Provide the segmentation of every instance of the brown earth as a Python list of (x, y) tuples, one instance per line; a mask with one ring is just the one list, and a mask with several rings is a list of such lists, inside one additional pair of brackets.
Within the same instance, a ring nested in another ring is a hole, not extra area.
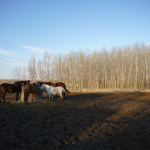
[(71, 95), (67, 95), (67, 100), (62, 101), (57, 99), (48, 101), (46, 97), (37, 102), (32, 102), (28, 105), (24, 105), (23, 102), (15, 102), (15, 95), (7, 93), (6, 100), (7, 103), (0, 103), (0, 149), (22, 150), (27, 149), (44, 150), (66, 149), (70, 150), (75, 149), (99, 150), (101, 149), (108, 150), (139, 149), (141, 150), (146, 149), (150, 149), (150, 93), (139, 92), (109, 93), (94, 93), (72, 92)]

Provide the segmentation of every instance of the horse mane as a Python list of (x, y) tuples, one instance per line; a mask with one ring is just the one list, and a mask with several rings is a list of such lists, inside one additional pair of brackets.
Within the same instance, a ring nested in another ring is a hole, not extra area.
[(25, 84), (30, 83), (30, 80), (25, 81), (21, 80), (23, 81), (17, 81), (14, 83), (20, 83), (20, 84), (24, 83)]
[(17, 81), (13, 84), (17, 84), (21, 85), (21, 82), (19, 81)]

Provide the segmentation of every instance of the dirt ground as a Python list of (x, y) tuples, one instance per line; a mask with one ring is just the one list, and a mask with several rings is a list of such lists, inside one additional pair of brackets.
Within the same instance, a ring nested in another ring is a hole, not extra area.
[(20, 101), (15, 102), (15, 94), (7, 94), (6, 99), (6, 103), (0, 103), (0, 149), (23, 150), (29, 149), (32, 150), (55, 150), (59, 149), (74, 150), (78, 149), (95, 150), (115, 150), (138, 149), (136, 150), (150, 149), (150, 93), (139, 92), (109, 93), (94, 93), (72, 92), (71, 94), (66, 96), (68, 98), (63, 101), (56, 99), (50, 101), (45, 97), (37, 102), (32, 102), (27, 105)]

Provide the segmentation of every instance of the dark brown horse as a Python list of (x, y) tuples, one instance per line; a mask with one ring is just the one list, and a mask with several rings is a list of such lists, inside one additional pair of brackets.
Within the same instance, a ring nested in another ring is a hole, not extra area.
[(26, 84), (30, 82), (29, 80), (27, 81), (18, 81), (13, 84), (5, 83), (1, 84), (0, 91), (1, 91), (0, 100), (2, 96), (3, 97), (3, 101), (6, 102), (5, 99), (6, 93), (15, 93), (16, 91), (16, 102), (18, 100), (19, 92), (21, 95), (20, 91), (21, 93), (21, 85), (22, 83)]
[[(0, 102), (1, 102), (2, 96), (2, 91), (0, 90)], [(1, 89), (1, 85), (0, 84), (0, 88)]]
[(40, 85), (40, 86), (44, 84), (46, 84), (50, 86), (56, 87), (60, 86), (64, 88), (67, 93), (68, 91), (69, 95), (71, 93), (66, 89), (66, 85), (62, 82), (52, 83), (54, 82), (42, 82), (38, 81), (38, 82)]
[(35, 99), (36, 97), (36, 95), (38, 88), (36, 84), (36, 83), (31, 84), (29, 83), (25, 85), (24, 88), (24, 104), (28, 104), (28, 98), (31, 92), (32, 94), (32, 103), (33, 101), (33, 94), (35, 94)]

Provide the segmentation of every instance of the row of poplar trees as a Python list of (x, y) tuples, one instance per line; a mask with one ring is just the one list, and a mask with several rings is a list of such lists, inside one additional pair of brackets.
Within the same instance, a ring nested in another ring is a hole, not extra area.
[[(133, 90), (149, 89), (150, 87), (150, 46), (142, 44), (136, 43), (137, 44), (120, 47), (114, 47), (109, 51), (104, 48), (97, 50), (90, 51), (90, 50), (71, 51), (68, 53), (64, 53), (57, 55), (53, 55), (47, 51), (44, 53), (42, 58), (38, 58), (38, 56), (34, 55), (31, 56), (27, 68), (24, 67), (22, 70), (25, 71), (20, 74), (20, 78), (24, 79), (27, 78), (31, 80), (35, 80), (57, 82), (64, 82), (68, 89), (77, 90), (106, 90), (110, 89), (117, 90)], [(16, 72), (14, 69), (14, 74)]]

